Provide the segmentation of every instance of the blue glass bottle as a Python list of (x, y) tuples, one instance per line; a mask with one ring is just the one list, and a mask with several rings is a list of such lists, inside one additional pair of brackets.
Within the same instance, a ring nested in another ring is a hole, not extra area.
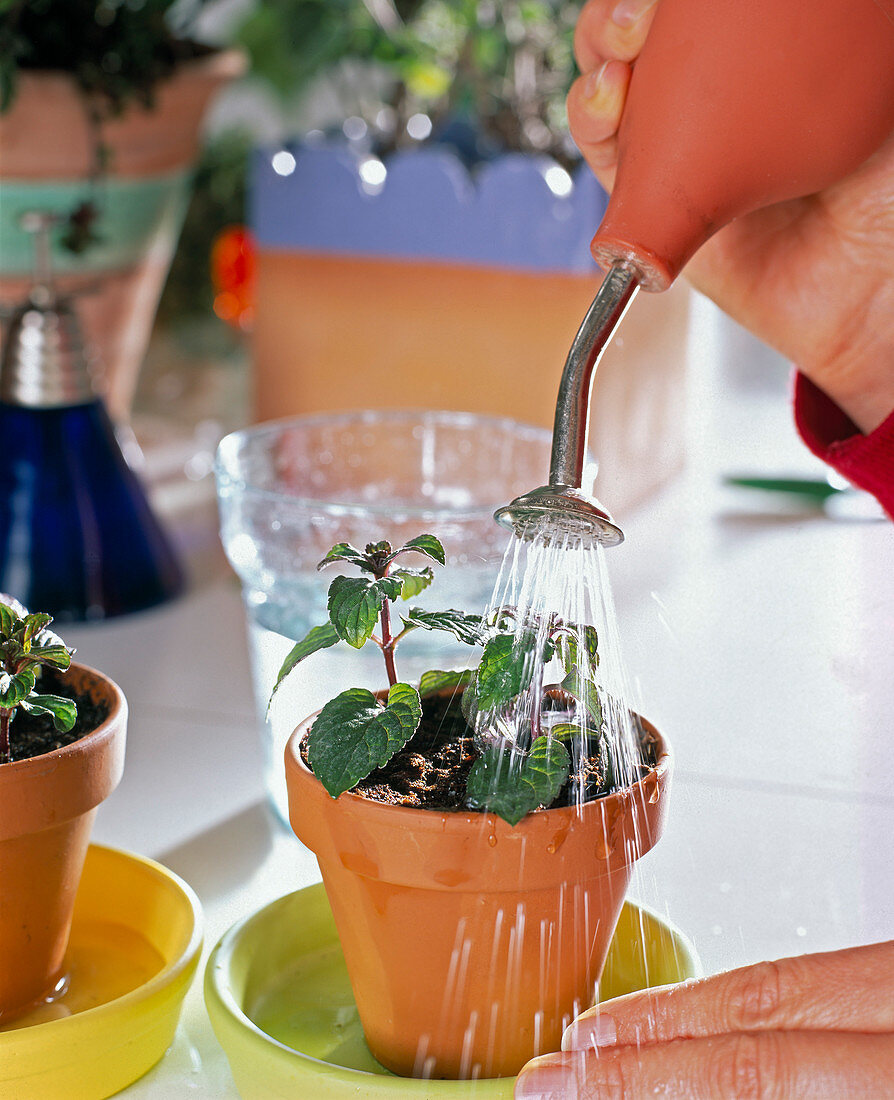
[[(125, 460), (103, 402), (93, 390), (92, 375), (71, 301), (57, 296), (47, 276), (37, 278), (29, 298), (11, 315), (0, 363), (0, 590), (19, 599), (26, 607), (48, 612), (61, 621), (83, 621), (118, 615), (150, 607), (176, 595), (183, 588), (183, 574), (169, 540), (151, 510), (139, 480)], [(38, 225), (40, 245), (47, 229), (44, 222)]]
[(118, 615), (155, 605), (176, 595), (182, 588), (183, 575), (167, 537), (151, 511), (141, 487), (118, 447), (111, 422), (101, 401), (63, 408), (40, 409), (17, 407), (0, 401), (0, 590), (15, 596), (28, 607), (48, 611), (59, 621), (80, 621)]

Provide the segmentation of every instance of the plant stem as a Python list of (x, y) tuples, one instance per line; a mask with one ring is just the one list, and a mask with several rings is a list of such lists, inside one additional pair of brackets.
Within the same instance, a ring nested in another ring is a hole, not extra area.
[(540, 734), (544, 685), (543, 669), (542, 665), (534, 687), (531, 714), (531, 737), (530, 744), (532, 744)]
[(11, 711), (4, 708), (0, 708), (0, 764), (7, 763), (11, 760), (11, 754), (9, 733), (9, 729), (11, 718)]
[(381, 642), (390, 686), (398, 683), (394, 659), (394, 640), (391, 633), (391, 626), (389, 601), (384, 599), (380, 613), (381, 633)]
[[(398, 682), (394, 659), (394, 650), (396, 639), (392, 636), (391, 625), (390, 604), (389, 599), (384, 598), (380, 612), (381, 638), (380, 644), (384, 657), (390, 687)], [(375, 573), (377, 580), (389, 575), (389, 565), (385, 565), (381, 570)]]
[(541, 730), (542, 701), (539, 693), (536, 693), (532, 704), (531, 721), (531, 731), (529, 747), (540, 736)]

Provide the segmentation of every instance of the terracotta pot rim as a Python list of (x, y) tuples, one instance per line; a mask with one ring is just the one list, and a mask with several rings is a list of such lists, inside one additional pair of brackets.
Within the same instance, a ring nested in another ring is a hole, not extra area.
[(106, 682), (111, 688), (114, 701), (109, 713), (101, 724), (71, 743), (42, 754), (11, 762), (0, 764), (0, 778), (7, 776), (20, 776), (33, 767), (40, 767), (40, 763), (50, 760), (62, 761), (69, 757), (79, 754), (87, 744), (96, 740), (105, 739), (113, 735), (113, 726), (124, 708), (126, 714), (126, 702), (124, 694), (118, 684), (105, 674), (94, 668), (72, 661), (69, 671), (84, 673)]
[(485, 824), (508, 837), (522, 838), (531, 831), (553, 830), (569, 821), (582, 820), (595, 815), (601, 816), (633, 797), (646, 798), (646, 786), (663, 786), (667, 783), (673, 760), (672, 748), (659, 730), (645, 718), (638, 715), (656, 741), (657, 761), (644, 776), (626, 788), (586, 802), (582, 805), (534, 810), (513, 826), (492, 812), (464, 810), (442, 810), (384, 803), (347, 791), (333, 800), (301, 756), (300, 744), (319, 710), (301, 722), (291, 735), (286, 747), (286, 764), (313, 783), (325, 797), (335, 803), (341, 802), (347, 809), (363, 812), (371, 822), (421, 832), (425, 831), (450, 832), (467, 830), (473, 826), (480, 828)]
[[(122, 775), (128, 710), (126, 698), (120, 687), (104, 673), (89, 666), (73, 662), (69, 671), (101, 686), (110, 703), (110, 710), (103, 722), (74, 742), (42, 754), (0, 765), (0, 840), (54, 826), (95, 808), (117, 785)], [(48, 799), (45, 784), (54, 783), (58, 786), (64, 776), (64, 785), (52, 799)]]
[[(162, 87), (181, 75), (206, 76), (216, 79), (234, 79), (243, 75), (247, 70), (247, 60), (245, 54), (236, 47), (210, 48), (212, 52), (178, 62), (170, 74), (159, 82), (158, 86)], [(53, 80), (68, 83), (74, 83), (74, 76), (68, 70), (49, 68), (26, 68), (19, 75), (19, 82), (33, 83)]]

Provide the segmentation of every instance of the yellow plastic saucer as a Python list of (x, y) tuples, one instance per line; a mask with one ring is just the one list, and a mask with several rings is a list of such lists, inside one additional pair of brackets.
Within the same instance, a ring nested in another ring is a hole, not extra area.
[[(227, 1055), (240, 1095), (246, 1100), (295, 1100), (299, 1097), (327, 1100), (349, 1097), (438, 1099), (445, 1098), (512, 1098), (514, 1078), (473, 1081), (428, 1081), (395, 1077), (375, 1061), (366, 1046), (331, 913), (322, 885), (315, 885), (280, 899), (232, 927), (212, 952), (205, 973), (204, 995), (213, 1028)], [(622, 910), (601, 983), (601, 1000), (650, 985), (668, 984), (701, 974), (700, 964), (690, 942), (657, 914), (628, 902)]]
[(129, 1085), (153, 1066), (172, 1042), (184, 996), (195, 972), (202, 944), (201, 909), (194, 892), (172, 872), (151, 860), (100, 846), (90, 846), (76, 902), (68, 958), (69, 987), (63, 996), (0, 1028), (0, 1100), (101, 1100)]

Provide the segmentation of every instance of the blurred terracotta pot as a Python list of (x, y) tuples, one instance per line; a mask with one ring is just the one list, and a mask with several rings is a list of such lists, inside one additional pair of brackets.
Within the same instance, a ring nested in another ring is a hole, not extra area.
[[(244, 57), (236, 51), (223, 51), (186, 63), (158, 87), (153, 108), (134, 105), (103, 125), (103, 139), (110, 151), (110, 163), (99, 189), (101, 241), (79, 255), (54, 247), (53, 264), (63, 291), (91, 288), (78, 303), (87, 341), (95, 347), (105, 368), (108, 405), (114, 418), (127, 417), (147, 342), (188, 201), (191, 169), (198, 151), (202, 120), (211, 97), (224, 84), (244, 72)], [(93, 141), (80, 93), (70, 77), (59, 71), (22, 72), (13, 106), (0, 119), (0, 302), (6, 305), (20, 301), (29, 290), (33, 245), (18, 223), (24, 210), (39, 209), (69, 214), (79, 203), (91, 199), (90, 173), (93, 165)]]
[(302, 761), (299, 748), (312, 718), (293, 733), (285, 753), (291, 824), (298, 838), (316, 854), (333, 912), (367, 1043), (375, 1057), (390, 1070), (405, 1076), (458, 1078), (510, 1076), (536, 1054), (558, 1049), (565, 1025), (592, 1001), (635, 860), (653, 846), (663, 829), (671, 762), (669, 746), (651, 725), (644, 723), (655, 740), (657, 765), (633, 787), (577, 808), (537, 811), (513, 827), (493, 815), (461, 812), (444, 813), (379, 803), (348, 792), (333, 800)]
[(64, 964), (75, 899), (97, 806), (116, 788), (123, 771), (127, 706), (123, 693), (115, 683), (95, 670), (74, 663), (67, 675), (71, 686), (109, 708), (105, 722), (77, 741), (47, 754), (0, 765), (0, 1024), (15, 1016), (50, 995), (64, 980)]

